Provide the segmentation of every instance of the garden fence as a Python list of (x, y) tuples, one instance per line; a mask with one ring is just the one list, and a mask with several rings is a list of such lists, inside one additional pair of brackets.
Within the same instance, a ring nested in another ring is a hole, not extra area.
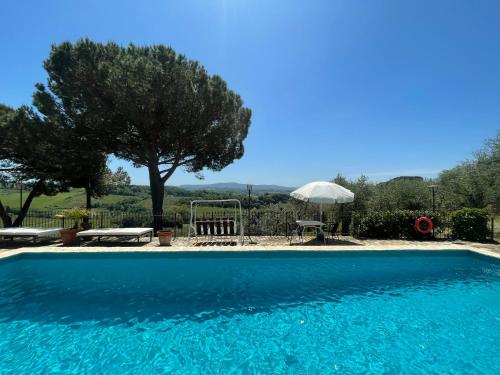
[[(339, 216), (333, 212), (324, 212), (321, 219), (317, 211), (303, 212), (288, 210), (261, 210), (243, 210), (243, 222), (245, 235), (256, 236), (289, 236), (292, 227), (296, 220), (320, 220), (325, 223), (330, 224), (340, 221), (339, 233), (346, 234), (352, 234), (355, 230), (351, 215)], [(160, 217), (154, 217), (150, 213), (142, 212), (93, 211), (90, 220), (93, 228), (126, 227), (153, 227), (155, 222), (161, 221), (163, 227), (173, 229), (175, 237), (183, 237), (188, 236), (190, 216), (189, 212), (176, 212), (168, 211)], [(31, 210), (24, 220), (23, 227), (39, 227), (43, 228), (54, 227), (70, 227), (74, 224), (63, 218), (56, 218), (56, 211), (41, 211)], [(235, 214), (233, 210), (216, 210), (200, 212), (198, 219), (234, 218)], [(441, 224), (434, 232), (435, 238), (446, 239), (451, 237), (449, 222), (449, 217), (445, 215), (440, 215)], [(500, 240), (500, 224), (492, 219), (491, 224), (491, 237)], [(16, 215), (12, 213), (13, 220)]]
[(500, 216), (496, 216), (496, 217), (491, 218), (491, 227), (492, 237), (494, 241), (500, 242)]

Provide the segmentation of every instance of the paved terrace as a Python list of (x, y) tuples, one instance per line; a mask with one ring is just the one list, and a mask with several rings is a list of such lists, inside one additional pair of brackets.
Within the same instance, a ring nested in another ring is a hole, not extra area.
[(37, 244), (27, 241), (18, 240), (12, 241), (6, 240), (0, 241), (0, 259), (22, 253), (97, 252), (156, 252), (160, 251), (179, 252), (187, 251), (191, 252), (202, 251), (279, 251), (288, 250), (341, 251), (380, 250), (413, 250), (417, 251), (428, 250), (468, 250), (495, 257), (500, 259), (500, 244), (486, 243), (478, 243), (458, 241), (417, 241), (395, 240), (362, 240), (347, 236), (343, 237), (339, 240), (330, 241), (328, 245), (315, 241), (313, 237), (307, 238), (303, 244), (295, 243), (291, 246), (285, 237), (252, 237), (252, 243), (247, 242), (242, 246), (232, 243), (224, 243), (216, 242), (206, 243), (193, 241), (189, 242), (187, 238), (177, 238), (172, 241), (172, 247), (159, 246), (157, 238), (150, 242), (123, 241), (123, 239), (111, 239), (107, 241), (85, 241), (82, 246), (68, 247), (64, 246), (58, 241), (44, 241)]

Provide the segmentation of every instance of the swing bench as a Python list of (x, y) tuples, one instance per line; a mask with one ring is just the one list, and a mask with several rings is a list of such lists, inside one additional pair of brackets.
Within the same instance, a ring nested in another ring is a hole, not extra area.
[[(226, 199), (222, 200), (197, 200), (190, 202), (191, 210), (188, 237), (190, 241), (193, 237), (198, 240), (202, 238), (204, 242), (220, 241), (224, 242), (233, 238), (238, 238), (240, 244), (243, 244), (243, 222), (242, 217), (241, 202), (236, 199)], [(233, 207), (233, 215), (229, 215), (224, 210), (224, 215), (220, 217), (215, 217), (207, 218), (203, 216), (200, 218), (197, 211), (200, 205), (212, 205), (217, 204), (223, 206), (231, 203)]]

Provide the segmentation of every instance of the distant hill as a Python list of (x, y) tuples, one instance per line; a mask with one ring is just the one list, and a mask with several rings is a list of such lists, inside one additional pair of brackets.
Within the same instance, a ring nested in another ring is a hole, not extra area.
[[(245, 192), (247, 191), (247, 185), (239, 183), (230, 182), (228, 183), (200, 184), (198, 185), (180, 185), (179, 187), (183, 189), (190, 190), (205, 190), (222, 191)], [(253, 185), (253, 193), (275, 192), (279, 192), (284, 193), (293, 191), (295, 188), (276, 185)]]
[(389, 185), (395, 182), (406, 181), (410, 181), (414, 182), (417, 181), (419, 182), (424, 180), (424, 178), (420, 176), (399, 176), (397, 177), (396, 177), (386, 181), (380, 182), (381, 185)]

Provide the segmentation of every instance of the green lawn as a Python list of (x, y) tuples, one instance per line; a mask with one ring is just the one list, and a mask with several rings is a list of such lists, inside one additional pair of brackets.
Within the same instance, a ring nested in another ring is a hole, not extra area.
[[(140, 194), (122, 195), (111, 194), (100, 198), (93, 198), (92, 203), (96, 210), (112, 210), (122, 212), (134, 212), (151, 209), (151, 200), (149, 194), (139, 193)], [(43, 195), (35, 198), (30, 208), (33, 211), (56, 211), (69, 208), (85, 206), (85, 194), (83, 189), (72, 189), (70, 192), (60, 193), (55, 196), (47, 196)], [(165, 199), (165, 207), (171, 212), (189, 211), (189, 201), (195, 199), (199, 199), (199, 192), (193, 192), (193, 197), (179, 197), (166, 194)], [(19, 190), (0, 190), (0, 200), (4, 206), (14, 209), (19, 208)], [(198, 213), (219, 211), (221, 209), (217, 206), (203, 207), (198, 208)], [(27, 191), (23, 195), (24, 200), (27, 195)]]
[[(43, 195), (35, 198), (32, 203), (31, 209), (40, 210), (54, 210), (72, 207), (80, 207), (84, 205), (85, 199), (84, 190), (76, 189), (70, 192), (62, 193), (51, 197)], [(0, 190), (0, 199), (4, 205), (13, 208), (18, 208), (20, 196), (18, 190)], [(27, 197), (27, 192), (23, 192), (23, 200)]]
[[(85, 194), (83, 189), (73, 189), (69, 192), (60, 193), (54, 196), (47, 196), (43, 195), (35, 198), (32, 203), (30, 209), (35, 210), (48, 210), (52, 211), (57, 210), (76, 207), (85, 207)], [(99, 207), (105, 208), (110, 205), (126, 201), (134, 204), (138, 204), (142, 207), (149, 208), (150, 204), (149, 197), (115, 195), (111, 194), (97, 199), (93, 199), (92, 202)], [(0, 190), (0, 199), (4, 205), (13, 208), (19, 208), (19, 190)], [(28, 193), (23, 193), (23, 201), (26, 197)]]

